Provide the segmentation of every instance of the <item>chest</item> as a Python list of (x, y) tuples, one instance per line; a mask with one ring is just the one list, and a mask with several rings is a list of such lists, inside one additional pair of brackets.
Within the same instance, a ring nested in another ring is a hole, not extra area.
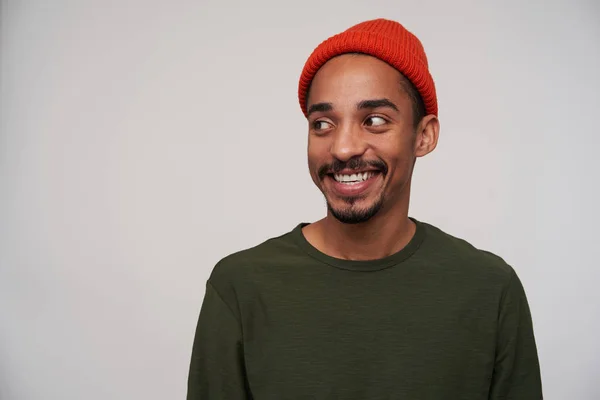
[[(445, 391), (452, 387), (470, 382), (469, 390), (482, 390), (493, 369), (495, 340), (496, 314), (494, 298), (476, 289), (463, 287), (454, 283), (431, 280), (413, 282), (409, 279), (383, 284), (366, 280), (318, 281), (309, 287), (300, 280), (262, 289), (245, 307), (244, 340), (248, 377), (257, 390), (280, 392), (293, 386), (296, 394), (304, 393), (311, 398), (355, 398), (344, 394), (344, 390), (383, 391), (387, 393), (425, 393), (437, 390)], [(378, 398), (379, 394), (364, 392), (362, 398)], [(481, 388), (472, 385), (473, 380), (482, 382)]]

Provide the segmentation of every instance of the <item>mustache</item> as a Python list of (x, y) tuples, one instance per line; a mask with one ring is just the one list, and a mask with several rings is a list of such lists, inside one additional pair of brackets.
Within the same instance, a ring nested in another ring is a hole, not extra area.
[(318, 175), (320, 179), (323, 179), (326, 175), (334, 173), (338, 173), (344, 169), (355, 170), (357, 171), (368, 168), (374, 168), (380, 171), (384, 174), (388, 173), (388, 168), (386, 163), (381, 160), (364, 160), (360, 158), (353, 158), (345, 162), (338, 160), (334, 160), (332, 163), (321, 166), (318, 170)]

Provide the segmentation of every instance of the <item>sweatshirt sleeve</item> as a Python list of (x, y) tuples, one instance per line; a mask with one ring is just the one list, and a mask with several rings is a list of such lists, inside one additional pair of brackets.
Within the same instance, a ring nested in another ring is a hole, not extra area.
[(251, 398), (248, 391), (244, 364), (244, 356), (241, 326), (237, 318), (209, 281), (207, 286), (198, 321), (193, 346), (188, 381), (187, 400), (239, 400)]
[(543, 400), (540, 370), (529, 305), (521, 282), (513, 270), (511, 278), (502, 300), (499, 314), (497, 343), (495, 363), (489, 400)]

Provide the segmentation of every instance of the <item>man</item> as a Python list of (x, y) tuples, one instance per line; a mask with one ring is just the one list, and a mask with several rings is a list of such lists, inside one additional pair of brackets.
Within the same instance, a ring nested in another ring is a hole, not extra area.
[(194, 342), (188, 384), (188, 399), (381, 399), (434, 400), (542, 399), (538, 358), (527, 299), (516, 272), (500, 258), (408, 216), (412, 172), (416, 159), (435, 150), (439, 131), (436, 92), (421, 42), (397, 22), (380, 19), (363, 22), (321, 43), (307, 60), (299, 84), (299, 103), (308, 121), (308, 156), (310, 175), (327, 200), (327, 216), (318, 222), (300, 224), (286, 234), (222, 259), (209, 277)]

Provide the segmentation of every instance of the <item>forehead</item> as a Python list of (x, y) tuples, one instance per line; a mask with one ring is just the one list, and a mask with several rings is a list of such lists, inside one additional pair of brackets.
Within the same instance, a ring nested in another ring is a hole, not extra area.
[(372, 56), (351, 54), (346, 54), (332, 59), (322, 66), (313, 79), (310, 89), (308, 105), (321, 102), (328, 102), (337, 105), (354, 105), (358, 102), (366, 99), (389, 98), (401, 103), (408, 97), (401, 88), (401, 73), (388, 64)]

